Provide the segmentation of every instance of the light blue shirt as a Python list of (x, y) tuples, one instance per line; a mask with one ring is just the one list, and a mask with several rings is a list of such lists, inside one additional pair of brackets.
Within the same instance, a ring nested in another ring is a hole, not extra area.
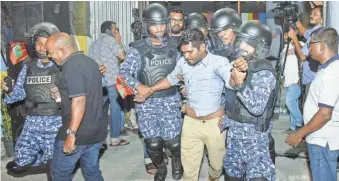
[[(314, 60), (306, 59), (308, 60), (305, 60), (302, 66), (303, 71), (302, 80), (302, 84), (308, 84), (314, 80), (318, 67), (319, 63)], [(302, 47), (302, 52), (303, 52), (305, 56), (309, 56), (309, 49), (307, 45), (308, 45), (311, 39), (311, 36), (312, 32), (319, 28), (321, 28), (321, 25), (317, 25), (311, 29), (307, 29), (305, 33), (304, 32), (304, 36), (307, 40), (306, 44)]]
[(185, 83), (187, 95), (187, 103), (190, 107), (194, 109), (197, 116), (205, 116), (215, 112), (219, 110), (222, 102), (221, 97), (224, 87), (231, 88), (229, 85), (229, 81), (231, 76), (231, 72), (232, 66), (227, 58), (212, 54), (213, 53), (208, 53), (206, 57), (202, 61), (197, 64), (192, 66), (187, 63), (183, 57), (179, 59), (175, 68), (167, 77), (168, 81), (172, 86), (178, 84), (179, 80), (177, 75), (182, 75)]

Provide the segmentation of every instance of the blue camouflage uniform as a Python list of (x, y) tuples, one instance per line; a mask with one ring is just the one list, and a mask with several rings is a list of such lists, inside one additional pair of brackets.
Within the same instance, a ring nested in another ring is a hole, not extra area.
[[(271, 181), (275, 181), (276, 179), (275, 167), (270, 157), (268, 144), (269, 140), (268, 136), (271, 134), (272, 126), (272, 121), (270, 122), (270, 126), (266, 132), (262, 132), (256, 131), (254, 124), (242, 123), (230, 119), (225, 117), (222, 127), (222, 129), (229, 127), (227, 135), (227, 147), (228, 151), (224, 158), (224, 168), (227, 175), (233, 177), (246, 177), (246, 181), (252, 178), (265, 178)], [(245, 90), (237, 92), (237, 97), (242, 102), (249, 112), (255, 115), (261, 115), (265, 109), (271, 93), (276, 88), (276, 79), (273, 73), (267, 70), (260, 70), (262, 71), (254, 72), (251, 81), (251, 87), (246, 85)]]
[[(135, 103), (136, 110), (138, 117), (138, 123), (139, 129), (142, 135), (146, 138), (151, 138), (160, 137), (165, 140), (169, 140), (174, 138), (179, 135), (180, 136), (182, 123), (180, 107), (181, 107), (181, 97), (179, 93), (174, 94), (176, 95), (165, 97), (155, 98), (149, 97), (145, 102), (141, 103)], [(141, 68), (141, 58), (140, 54), (136, 49), (131, 47), (127, 53), (124, 61), (121, 65), (119, 73), (124, 79), (129, 86), (134, 90), (135, 94), (138, 94), (135, 87), (140, 83), (134, 75), (138, 75), (138, 73)], [(167, 46), (167, 41), (164, 41), (163, 46)], [(151, 42), (148, 38), (146, 43), (151, 44)], [(180, 56), (178, 53), (178, 57)]]
[[(48, 160), (52, 158), (54, 141), (58, 131), (62, 124), (61, 120), (61, 116), (32, 116), (28, 115), (25, 120), (24, 126), (22, 132), (17, 141), (15, 147), (15, 159), (16, 163), (20, 166), (24, 166), (29, 164), (33, 164), (33, 166), (38, 166), (42, 163), (47, 163)], [(11, 95), (5, 95), (5, 103), (8, 104), (20, 101), (26, 98), (26, 93), (24, 87), (27, 69), (27, 65), (25, 64), (19, 74), (15, 84)], [(44, 66), (39, 59), (37, 62), (37, 66), (41, 68), (47, 68), (53, 66), (55, 63), (51, 62)], [(40, 150), (44, 151), (41, 155)]]

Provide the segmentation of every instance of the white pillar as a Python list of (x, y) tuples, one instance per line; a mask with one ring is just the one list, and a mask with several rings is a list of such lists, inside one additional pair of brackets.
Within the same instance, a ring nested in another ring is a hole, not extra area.
[(339, 32), (339, 20), (338, 22), (339, 13), (338, 8), (339, 10), (339, 1), (327, 1), (326, 18), (326, 23), (325, 23), (327, 27), (331, 27), (337, 30), (338, 34)]

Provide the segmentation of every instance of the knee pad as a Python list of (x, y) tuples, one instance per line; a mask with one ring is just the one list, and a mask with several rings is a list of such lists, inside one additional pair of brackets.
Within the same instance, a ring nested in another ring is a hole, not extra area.
[(271, 159), (271, 160), (273, 163), (274, 165), (275, 163), (275, 143), (274, 139), (270, 133), (268, 137), (269, 139), (269, 152)]
[(268, 179), (264, 178), (253, 178), (248, 181), (268, 181)]
[(180, 158), (180, 142), (181, 144), (180, 140), (181, 140), (180, 136), (176, 136), (176, 137), (170, 140), (166, 140), (164, 144), (165, 148), (167, 148), (171, 153), (173, 157)]
[(146, 148), (152, 161), (153, 161), (155, 165), (159, 166), (163, 161), (163, 154), (164, 140), (161, 138), (158, 137), (154, 138), (146, 138), (145, 140)]
[(226, 173), (224, 176), (224, 180), (227, 181), (245, 181), (245, 178), (232, 177), (227, 175)]

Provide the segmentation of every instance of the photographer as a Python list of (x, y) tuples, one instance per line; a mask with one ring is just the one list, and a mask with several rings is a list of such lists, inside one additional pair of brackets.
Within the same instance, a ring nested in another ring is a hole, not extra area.
[(313, 27), (312, 29), (306, 29), (306, 27), (304, 27), (300, 21), (296, 21), (296, 26), (300, 34), (305, 37), (307, 41), (305, 45), (303, 46), (302, 47), (297, 37), (297, 34), (295, 30), (291, 28), (289, 32), (288, 33), (289, 38), (291, 38), (295, 46), (296, 53), (301, 61), (303, 61), (302, 68), (303, 75), (302, 76), (302, 84), (306, 87), (305, 91), (305, 95), (307, 95), (310, 83), (312, 82), (318, 69), (318, 63), (308, 57), (309, 55), (309, 51), (307, 47), (309, 43), (310, 39), (310, 37), (313, 31), (322, 27), (323, 19), (323, 8), (320, 4), (319, 6), (315, 6), (312, 10), (310, 17), (310, 24), (314, 26)]

